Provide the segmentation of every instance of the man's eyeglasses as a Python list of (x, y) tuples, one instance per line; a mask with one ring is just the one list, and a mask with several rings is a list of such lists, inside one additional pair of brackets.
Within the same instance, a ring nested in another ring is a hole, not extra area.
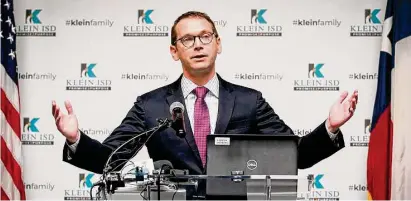
[(181, 42), (185, 47), (190, 48), (195, 45), (195, 39), (198, 37), (201, 43), (205, 45), (211, 43), (214, 37), (214, 33), (207, 33), (197, 36), (190, 36), (192, 35), (181, 37), (183, 38), (178, 39), (174, 42), (174, 46), (178, 41), (182, 41)]

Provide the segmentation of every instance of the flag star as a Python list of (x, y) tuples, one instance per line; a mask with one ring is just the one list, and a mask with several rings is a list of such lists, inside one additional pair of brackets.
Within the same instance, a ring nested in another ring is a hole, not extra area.
[(16, 33), (15, 30), (16, 28), (13, 24), (11, 30), (14, 34)]
[(10, 5), (8, 1), (7, 0), (6, 3), (3, 5), (6, 6), (9, 11)]
[(8, 54), (12, 59), (13, 61), (15, 57), (15, 52), (14, 54), (13, 50), (9, 50), (12, 51)]
[(0, 31), (0, 34), (1, 38), (4, 38), (2, 34), (2, 31)]
[(14, 40), (12, 35), (10, 33), (9, 36), (7, 39), (10, 40), (10, 44), (12, 44)]
[(9, 24), (10, 27), (12, 24), (10, 17), (7, 18), (9, 19), (5, 22)]
[(1, 15), (0, 13), (0, 22), (2, 22)]

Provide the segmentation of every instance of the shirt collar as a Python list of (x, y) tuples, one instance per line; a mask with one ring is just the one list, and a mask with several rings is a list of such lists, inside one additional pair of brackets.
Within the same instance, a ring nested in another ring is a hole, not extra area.
[[(181, 82), (181, 86), (184, 98), (188, 98), (186, 97), (199, 85), (197, 85), (183, 75), (182, 78)], [(207, 82), (204, 86), (205, 87), (209, 90), (212, 94), (213, 95), (218, 98), (219, 96), (219, 82), (218, 78), (215, 73), (213, 77), (213, 78)]]

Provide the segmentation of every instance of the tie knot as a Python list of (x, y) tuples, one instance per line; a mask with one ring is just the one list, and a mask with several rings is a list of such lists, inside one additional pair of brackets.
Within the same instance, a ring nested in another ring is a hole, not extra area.
[(209, 90), (205, 87), (196, 87), (194, 91), (197, 97), (203, 99), (208, 91)]

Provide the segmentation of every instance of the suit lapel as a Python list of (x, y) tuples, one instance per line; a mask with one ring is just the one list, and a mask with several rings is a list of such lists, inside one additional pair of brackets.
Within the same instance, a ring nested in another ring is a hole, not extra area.
[[(187, 141), (189, 146), (193, 152), (193, 154), (195, 157), (199, 166), (202, 167), (202, 164), (198, 149), (195, 141), (192, 129), (190, 124), (190, 120), (188, 116), (187, 110), (185, 109), (184, 112), (184, 123), (186, 135), (186, 137), (185, 137)], [(168, 108), (174, 102), (179, 102), (183, 104), (185, 108), (188, 108), (186, 107), (181, 87), (181, 81), (182, 75), (177, 81), (172, 84), (171, 84), (166, 101), (167, 99)]]
[(235, 96), (232, 92), (232, 88), (230, 84), (224, 80), (217, 74), (217, 75), (219, 79), (220, 86), (219, 87), (219, 99), (218, 114), (216, 123), (215, 134), (223, 134), (226, 130), (229, 121), (231, 117), (234, 105), (235, 100)]

